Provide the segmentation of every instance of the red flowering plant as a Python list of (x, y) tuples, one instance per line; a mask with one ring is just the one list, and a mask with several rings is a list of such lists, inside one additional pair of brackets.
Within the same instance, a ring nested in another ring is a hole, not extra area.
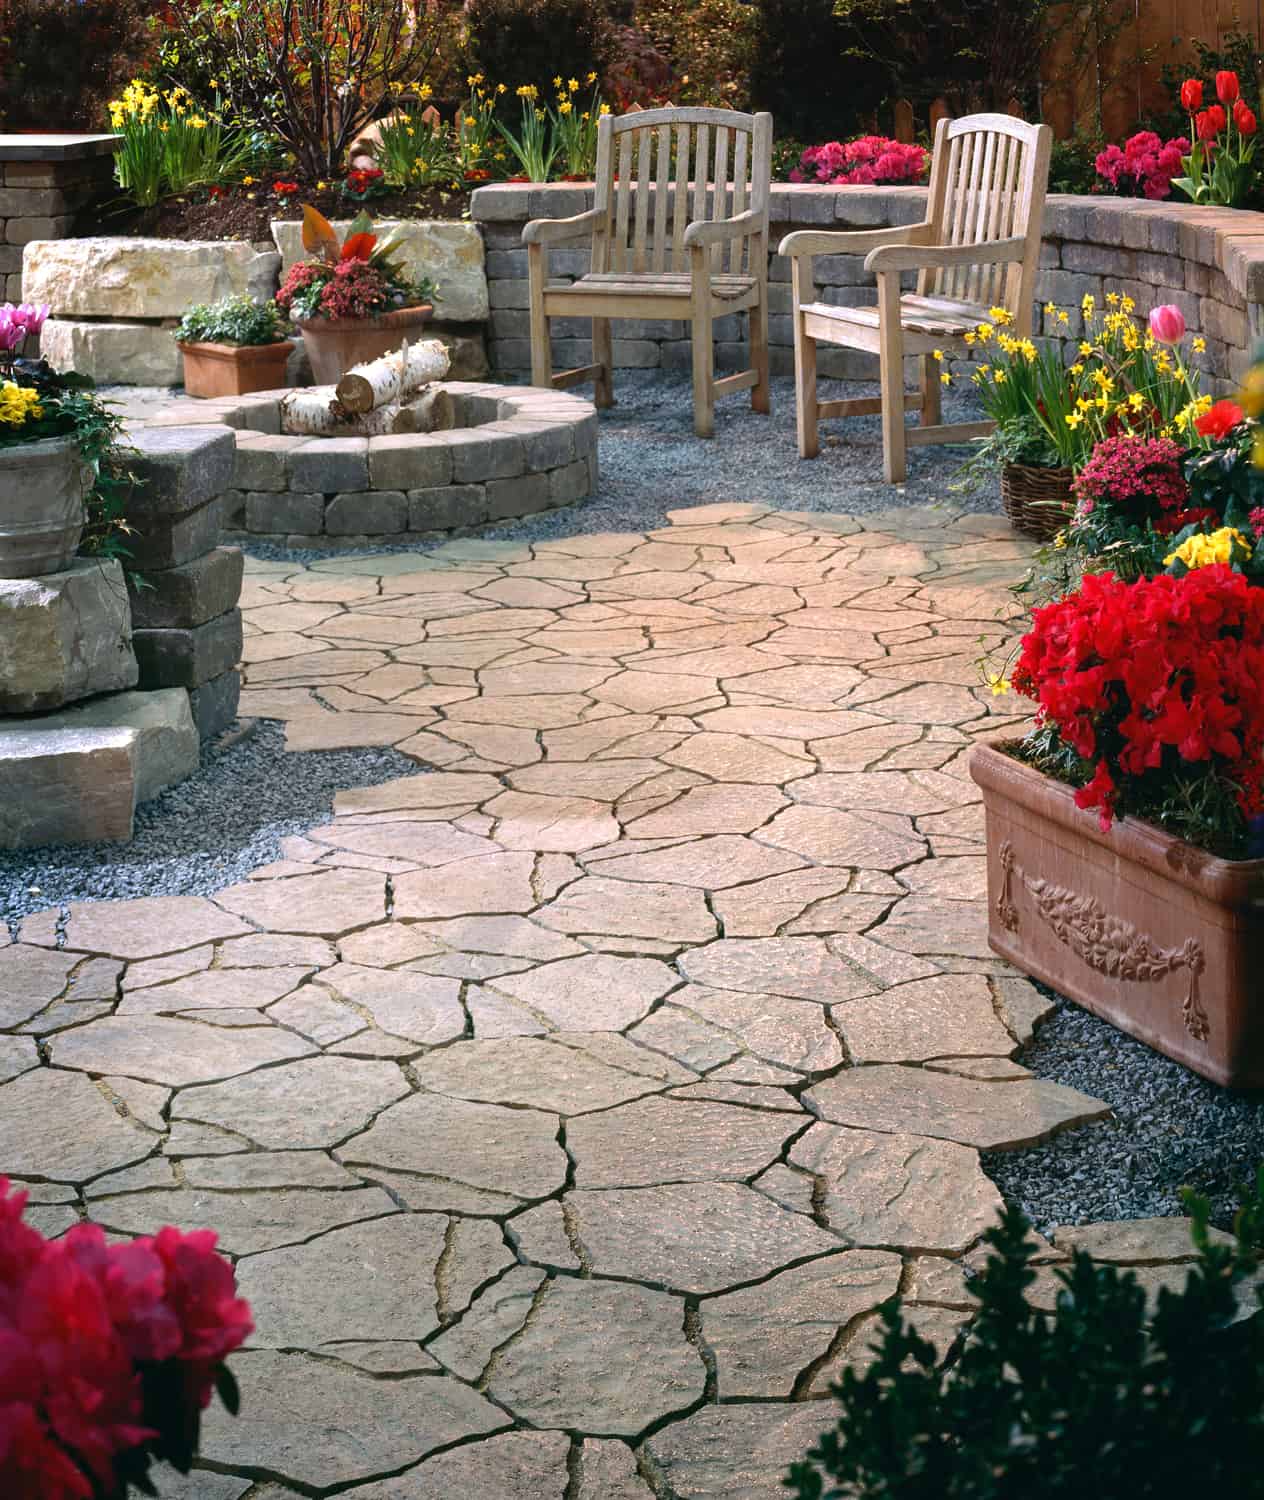
[(1189, 138), (1176, 137), (1164, 142), (1154, 131), (1141, 131), (1129, 138), (1122, 147), (1111, 143), (1095, 157), (1095, 169), (1099, 178), (1119, 195), (1159, 200), (1167, 199), (1171, 193), (1172, 180), (1183, 171), (1183, 158), (1192, 150)]
[(1163, 554), (1162, 563), (1173, 571), (1218, 561), (1242, 572), (1251, 581), (1264, 585), (1264, 436), (1258, 419), (1264, 414), (1264, 366), (1257, 363), (1247, 375), (1239, 401), (1223, 399), (1212, 404), (1194, 423), (1204, 445), (1188, 453), (1184, 465), (1192, 506)]
[(436, 287), (427, 276), (415, 281), (393, 257), (399, 248), (399, 233), (382, 240), (372, 233), (370, 216), (362, 212), (352, 221), (345, 239), (340, 239), (330, 222), (314, 208), (304, 204), (302, 242), (310, 257), (291, 266), (275, 299), (283, 314), (297, 322), (319, 318), (364, 319), (376, 317), (402, 308), (419, 306), (433, 298)]
[(790, 181), (841, 184), (897, 185), (919, 183), (924, 177), (930, 161), (930, 152), (919, 145), (903, 143), (880, 136), (865, 136), (846, 143), (832, 142), (804, 150), (797, 167), (788, 173)]
[(1172, 182), (1191, 202), (1240, 208), (1251, 194), (1257, 176), (1254, 160), (1258, 122), (1255, 114), (1243, 98), (1237, 73), (1225, 69), (1215, 75), (1216, 102), (1204, 105), (1204, 87), (1201, 79), (1187, 78), (1179, 90), (1182, 105), (1190, 115), (1192, 146), (1181, 162), (1182, 175), (1172, 177)]
[(358, 203), (363, 203), (371, 198), (386, 195), (389, 191), (383, 170), (375, 167), (357, 168), (348, 171), (341, 185), (341, 196)]
[(1085, 575), (1077, 591), (1035, 610), (1012, 677), (1013, 688), (1038, 704), (1036, 729), (1016, 749), (1021, 758), (1075, 787), (1077, 806), (1097, 810), (1103, 830), (1119, 815), (1135, 816), (1160, 825), (1190, 843), (1226, 858), (1251, 857), (1264, 830), (1264, 609), (1264, 593), (1228, 565), (1217, 564), (1126, 582), (1109, 572)]
[(130, 1490), (155, 1496), (149, 1468), (157, 1460), (187, 1474), (197, 1450), (201, 1415), (216, 1391), (230, 1412), (238, 1411), (237, 1386), (224, 1361), (253, 1331), (250, 1309), (236, 1294), (233, 1269), (215, 1250), (215, 1234), (164, 1228), (157, 1235), (109, 1246), (100, 1227), (82, 1223), (54, 1242), (21, 1221), (27, 1195), (0, 1178), (0, 1492), (6, 1500), (123, 1500)]

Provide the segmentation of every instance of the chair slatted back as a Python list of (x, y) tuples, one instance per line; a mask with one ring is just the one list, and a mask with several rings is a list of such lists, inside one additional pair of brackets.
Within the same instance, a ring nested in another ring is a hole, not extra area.
[(636, 273), (688, 272), (690, 264), (683, 245), (686, 227), (694, 221), (729, 219), (749, 210), (763, 214), (762, 234), (711, 247), (712, 273), (764, 274), (772, 142), (772, 116), (702, 108), (663, 108), (602, 119), (599, 124), (594, 207), (605, 214), (593, 235), (593, 271)]
[(917, 290), (921, 295), (967, 302), (982, 306), (1003, 305), (1012, 313), (1022, 333), (1029, 333), (1040, 247), (1052, 136), (1049, 126), (1031, 124), (1003, 114), (982, 114), (954, 120), (941, 119), (936, 129), (928, 209), (935, 244), (970, 245), (1023, 236), (1028, 246), (1022, 262), (991, 266), (965, 266), (921, 272)]

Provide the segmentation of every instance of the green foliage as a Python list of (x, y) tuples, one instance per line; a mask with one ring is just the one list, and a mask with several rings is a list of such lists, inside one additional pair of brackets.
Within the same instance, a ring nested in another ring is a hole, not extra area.
[(375, 158), (384, 175), (385, 182), (392, 188), (407, 188), (450, 185), (460, 180), (461, 168), (453, 131), (440, 119), (433, 107), (417, 99), (378, 123)]
[(1181, 83), (1188, 77), (1211, 79), (1220, 71), (1233, 71), (1238, 75), (1242, 96), (1252, 110), (1260, 115), (1264, 97), (1260, 79), (1264, 74), (1264, 53), (1259, 50), (1255, 40), (1237, 25), (1224, 33), (1218, 47), (1195, 37), (1189, 40), (1196, 62), (1183, 64), (1165, 61), (1160, 73), (1162, 83), (1169, 97), (1170, 109), (1148, 125), (1166, 135), (1189, 135), (1189, 117), (1179, 102)]
[(260, 157), (260, 143), (252, 132), (228, 127), (219, 113), (203, 109), (182, 85), (163, 92), (140, 80), (133, 80), (108, 106), (110, 125), (123, 138), (115, 159), (115, 178), (137, 205), (150, 208), (165, 194), (175, 194), (240, 176)]
[(1056, 1271), (1061, 1286), (1053, 1315), (1032, 1309), (1024, 1296), (1035, 1279), (1027, 1220), (1014, 1208), (985, 1237), (994, 1252), (970, 1287), (979, 1304), (973, 1327), (955, 1363), (937, 1369), (935, 1349), (910, 1329), (895, 1302), (886, 1307), (876, 1361), (862, 1376), (848, 1369), (834, 1389), (843, 1409), (839, 1421), (801, 1463), (794, 1464), (784, 1485), (802, 1500), (863, 1496), (867, 1500), (1162, 1500), (1191, 1494), (1257, 1495), (1264, 1461), (1264, 1314), (1239, 1317), (1239, 1307), (1264, 1245), (1264, 1168), (1238, 1216), (1233, 1245), (1210, 1244), (1207, 1201), (1186, 1193), (1197, 1256), (1181, 1292), (1161, 1290), (1152, 1320), (1135, 1274), (1076, 1254), (1070, 1268)]
[(5, 0), (0, 25), (0, 123), (6, 130), (99, 131), (107, 100), (151, 60), (157, 45), (146, 0)]
[(469, 0), (465, 13), (471, 48), (480, 71), (492, 82), (506, 85), (507, 93), (501, 96), (502, 108), (507, 102), (512, 112), (517, 88), (530, 85), (544, 93), (555, 77), (584, 79), (590, 72), (600, 75), (611, 50), (610, 30), (600, 0)]
[(211, 342), (240, 346), (257, 346), (280, 342), (284, 337), (282, 321), (274, 301), (258, 302), (245, 294), (230, 297), (213, 304), (198, 304), (188, 308), (172, 336), (180, 343)]
[(675, 75), (672, 98), (677, 105), (697, 105), (746, 109), (750, 101), (750, 81), (757, 50), (759, 19), (756, 9), (744, 0), (642, 0), (636, 11), (636, 25), (647, 34), (656, 50), (671, 61)]
[(1065, 140), (1055, 140), (1052, 149), (1048, 190), (1057, 193), (1090, 194), (1099, 183), (1095, 167), (1095, 160), (1105, 143), (1078, 133)]
[(539, 107), (534, 85), (522, 85), (518, 90), (521, 107), (520, 127), (516, 133), (501, 121), (497, 121), (497, 128), (524, 176), (531, 182), (548, 182), (560, 147), (548, 111)]

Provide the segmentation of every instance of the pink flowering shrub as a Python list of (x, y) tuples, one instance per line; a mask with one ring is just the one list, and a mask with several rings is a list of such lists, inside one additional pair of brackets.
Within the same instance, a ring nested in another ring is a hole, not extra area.
[(788, 173), (790, 181), (844, 184), (890, 185), (920, 182), (929, 164), (930, 152), (921, 146), (901, 143), (881, 136), (865, 136), (846, 143), (833, 142), (804, 150), (797, 167)]
[(1183, 137), (1174, 138), (1164, 143), (1154, 131), (1142, 131), (1129, 138), (1122, 148), (1112, 143), (1096, 156), (1095, 165), (1097, 175), (1117, 193), (1124, 196), (1142, 196), (1148, 199), (1161, 200), (1170, 197), (1172, 179), (1182, 173), (1182, 158), (1191, 150), (1189, 140)]
[(187, 1473), (195, 1454), (201, 1413), (217, 1388), (231, 1411), (236, 1409), (236, 1387), (223, 1362), (253, 1329), (249, 1306), (237, 1296), (232, 1266), (214, 1250), (216, 1236), (208, 1230), (185, 1234), (169, 1226), (153, 1236), (109, 1246), (100, 1227), (81, 1223), (53, 1243), (21, 1221), (27, 1194), (9, 1191), (8, 1179), (0, 1177), (0, 1495), (11, 1500), (119, 1500), (132, 1486), (147, 1494), (150, 1461), (160, 1458)]

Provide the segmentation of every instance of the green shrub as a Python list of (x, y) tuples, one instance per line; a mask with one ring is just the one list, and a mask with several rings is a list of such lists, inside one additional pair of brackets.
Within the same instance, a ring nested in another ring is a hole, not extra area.
[(100, 131), (107, 100), (151, 60), (156, 49), (156, 36), (148, 19), (151, 8), (142, 0), (8, 0), (0, 9), (0, 123), (6, 130)]
[(609, 27), (599, 0), (469, 0), (466, 13), (471, 49), (490, 89), (505, 84), (507, 93), (501, 95), (502, 111), (516, 122), (518, 110), (517, 88), (534, 85), (543, 95), (551, 90), (554, 77), (585, 79), (589, 73), (602, 74), (611, 46)]
[(1088, 194), (1101, 186), (1101, 180), (1096, 173), (1095, 162), (1097, 155), (1103, 150), (1105, 142), (1077, 134), (1065, 140), (1054, 140), (1052, 151), (1048, 188), (1049, 192), (1080, 194)]
[(759, 15), (745, 0), (642, 0), (636, 11), (636, 25), (648, 35), (657, 51), (671, 60), (675, 76), (673, 102), (679, 105), (700, 105), (746, 109), (750, 101), (751, 72), (755, 61)]
[(1062, 1285), (1053, 1315), (1032, 1309), (1024, 1295), (1035, 1277), (1028, 1223), (1016, 1209), (985, 1237), (995, 1252), (971, 1286), (980, 1306), (957, 1362), (937, 1370), (935, 1349), (906, 1326), (896, 1304), (887, 1306), (877, 1360), (862, 1376), (846, 1369), (835, 1391), (843, 1408), (841, 1418), (784, 1483), (802, 1500), (861, 1495), (867, 1500), (1163, 1500), (1200, 1494), (1259, 1496), (1264, 1472), (1264, 1316), (1252, 1291), (1253, 1315), (1242, 1316), (1240, 1305), (1264, 1244), (1264, 1169), (1237, 1218), (1235, 1244), (1215, 1245), (1208, 1240), (1208, 1203), (1187, 1193), (1197, 1254), (1182, 1292), (1160, 1290), (1152, 1317), (1135, 1274), (1076, 1255), (1069, 1269), (1057, 1271)]
[(271, 301), (260, 303), (243, 294), (226, 298), (213, 304), (198, 304), (188, 308), (173, 335), (181, 343), (212, 342), (240, 346), (265, 345), (281, 341), (284, 337), (283, 322), (275, 302)]
[(751, 77), (752, 105), (772, 112), (778, 133), (811, 141), (842, 139), (856, 133), (865, 117), (876, 109), (886, 87), (870, 65), (846, 54), (842, 23), (835, 13), (834, 0), (757, 0), (758, 25)]

